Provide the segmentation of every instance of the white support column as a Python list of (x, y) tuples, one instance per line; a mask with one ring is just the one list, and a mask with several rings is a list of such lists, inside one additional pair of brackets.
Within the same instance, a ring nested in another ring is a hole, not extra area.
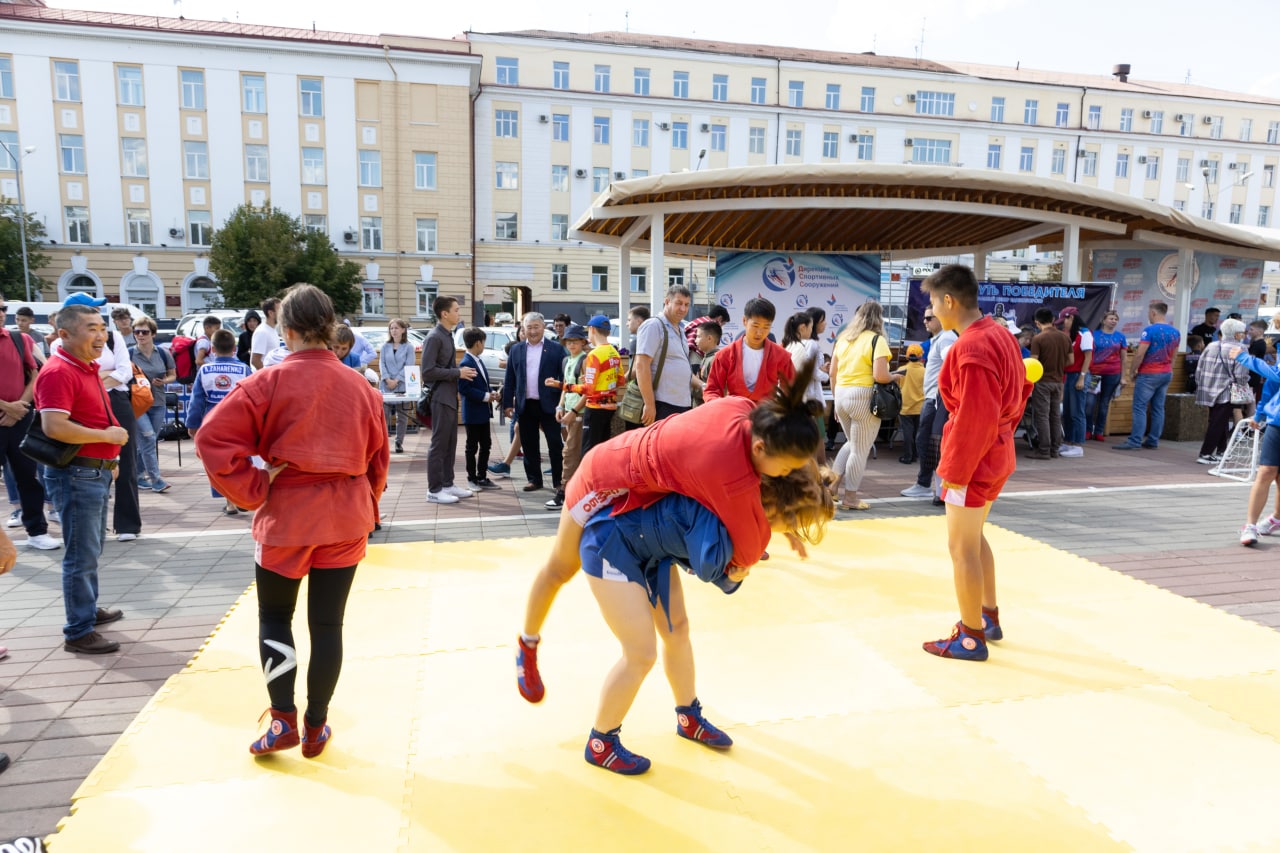
[(981, 282), (986, 280), (987, 272), (987, 255), (985, 249), (976, 247), (973, 251), (973, 269), (976, 279)]
[[(1173, 308), (1172, 324), (1180, 331), (1189, 329), (1190, 307), (1196, 282), (1195, 275), (1194, 250), (1184, 247), (1179, 250), (1176, 290), (1176, 304)], [(1185, 330), (1181, 337), (1179, 349), (1185, 353), (1187, 346)]]
[(629, 287), (630, 250), (629, 243), (619, 247), (619, 256), (620, 278), (618, 292), (618, 306), (620, 329), (620, 347), (631, 348), (629, 334), (625, 331), (627, 324), (627, 319), (630, 308)]
[(1063, 281), (1069, 283), (1079, 282), (1081, 278), (1080, 249), (1080, 229), (1078, 225), (1072, 224), (1066, 227), (1064, 234), (1063, 259)]
[(650, 268), (649, 285), (652, 316), (656, 317), (661, 312), (663, 299), (665, 292), (665, 285), (664, 230), (664, 216), (661, 212), (651, 215), (650, 244)]

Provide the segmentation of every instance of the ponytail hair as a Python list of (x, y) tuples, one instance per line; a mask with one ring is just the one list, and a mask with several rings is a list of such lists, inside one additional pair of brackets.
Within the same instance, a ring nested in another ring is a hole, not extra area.
[[(799, 331), (802, 325), (812, 325), (814, 319), (805, 310), (789, 316), (785, 323), (784, 330), (784, 334), (782, 342), (783, 346), (788, 347), (792, 344), (801, 342)], [(805, 337), (805, 339), (811, 339), (811, 334)]]
[(809, 386), (816, 368), (815, 359), (809, 359), (797, 370), (793, 381), (781, 380), (770, 397), (760, 402), (749, 415), (752, 438), (763, 440), (765, 454), (772, 456), (788, 456), (800, 458), (814, 455), (822, 439), (815, 418), (826, 408), (817, 401), (805, 401), (805, 393)]
[(823, 537), (826, 523), (834, 517), (835, 505), (831, 490), (839, 478), (831, 469), (819, 466), (812, 461), (782, 477), (762, 477), (761, 482), (761, 502), (771, 526), (779, 522), (781, 527), (811, 544), (818, 544)]

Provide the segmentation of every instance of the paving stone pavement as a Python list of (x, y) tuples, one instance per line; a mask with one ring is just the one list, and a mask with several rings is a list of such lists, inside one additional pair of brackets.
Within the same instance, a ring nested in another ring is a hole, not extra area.
[[(24, 547), (18, 530), (18, 568), (0, 579), (0, 645), (9, 646), (10, 658), (0, 663), (0, 747), (14, 762), (0, 777), (0, 839), (50, 833), (67, 813), (73, 792), (164, 681), (182, 668), (253, 579), (253, 551), (248, 514), (227, 518), (210, 492), (190, 442), (161, 444), (162, 467), (173, 488), (168, 494), (143, 494), (144, 529), (141, 539), (123, 544), (110, 537), (101, 561), (101, 604), (124, 608), (127, 617), (104, 632), (123, 643), (119, 654), (94, 657), (75, 656), (62, 650), (61, 551), (43, 552)], [(1212, 478), (1195, 460), (1195, 443), (1165, 443), (1159, 450), (1120, 454), (1091, 442), (1083, 459), (1024, 460), (990, 516), (994, 523), (1273, 628), (1280, 628), (1280, 570), (1269, 539), (1250, 550), (1236, 540), (1248, 486)], [(519, 464), (501, 488), (449, 506), (424, 503), (426, 434), (408, 436), (405, 454), (393, 455), (391, 481), (383, 502), (384, 524), (371, 542), (451, 541), (552, 535), (559, 515), (544, 508), (550, 490), (525, 494)], [(901, 450), (881, 444), (867, 471), (860, 496), (874, 504), (870, 513), (841, 513), (842, 520), (940, 514), (928, 499), (903, 499), (897, 493), (912, 481), (915, 468), (897, 462)], [(495, 456), (507, 445), (507, 429), (494, 422)]]

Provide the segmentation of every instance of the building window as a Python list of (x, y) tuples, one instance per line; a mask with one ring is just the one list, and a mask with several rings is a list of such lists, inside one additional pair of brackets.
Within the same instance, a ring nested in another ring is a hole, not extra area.
[(1023, 146), (1020, 148), (1019, 165), (1019, 170), (1023, 172), (1034, 172), (1034, 154), (1035, 150), (1033, 146)]
[(118, 66), (117, 71), (119, 104), (127, 106), (144, 106), (143, 91), (142, 68), (135, 66)]
[(797, 81), (793, 80), (788, 82), (788, 106), (795, 108), (802, 108), (804, 105), (804, 85), (803, 81)]
[(840, 98), (841, 88), (839, 84), (826, 84), (826, 90), (825, 107), (829, 110), (840, 110)]
[(860, 111), (867, 113), (871, 113), (875, 111), (875, 99), (876, 91), (874, 87), (865, 86), (861, 88), (860, 101)]
[(365, 315), (380, 316), (385, 316), (385, 298), (383, 282), (378, 281), (365, 281), (362, 285), (362, 310)]
[(209, 178), (209, 167), (208, 146), (207, 142), (184, 141), (183, 145), (184, 151), (184, 176), (188, 179), (200, 180)]
[(1160, 158), (1156, 155), (1148, 155), (1146, 165), (1146, 180), (1158, 180), (1159, 176), (1159, 168)]
[(1250, 118), (1243, 118), (1240, 127), (1239, 141), (1243, 141), (1247, 142), (1251, 141), (1253, 120)]
[(874, 135), (870, 134), (857, 134), (857, 159), (860, 161), (870, 161), (874, 160)]
[(1195, 115), (1190, 113), (1183, 113), (1179, 122), (1179, 126), (1178, 135), (1185, 137), (1189, 137), (1193, 135), (1193, 128)]
[(649, 68), (635, 68), (633, 72), (633, 94), (645, 96), (650, 94), (651, 77)]
[(67, 243), (86, 244), (91, 243), (88, 208), (83, 206), (66, 206), (64, 210), (66, 225)]
[(509, 240), (513, 241), (518, 239), (518, 214), (513, 212), (509, 213), (505, 212), (499, 212), (496, 217), (495, 234), (495, 239), (500, 240)]
[(568, 264), (551, 264), (551, 289), (554, 291), (559, 291), (563, 292), (568, 290)]
[(1275, 185), (1275, 165), (1264, 165), (1262, 175), (1262, 186), (1269, 188)]
[(802, 130), (798, 129), (788, 129), (785, 134), (785, 151), (787, 156), (793, 156), (797, 157), (802, 156)]
[(644, 148), (649, 146), (649, 137), (650, 123), (648, 119), (633, 119), (633, 139), (632, 143), (633, 147), (639, 147)]
[(211, 246), (213, 233), (212, 220), (212, 215), (210, 211), (203, 211), (193, 210), (187, 212), (188, 240), (191, 245), (202, 246)]
[(822, 155), (824, 159), (838, 159), (839, 155), (839, 132), (824, 131), (823, 136), (823, 140)]
[(1087, 118), (1087, 128), (1094, 131), (1101, 129), (1101, 118), (1102, 110), (1101, 106), (1096, 105), (1088, 107)]
[(1155, 134), (1161, 134), (1163, 131), (1163, 111), (1153, 111), (1150, 121), (1150, 133)]
[(748, 150), (750, 154), (759, 154), (763, 155), (765, 152), (765, 128), (759, 127), (751, 127), (748, 131)]
[(324, 152), (323, 148), (308, 147), (302, 149), (302, 184), (321, 185), (325, 184), (325, 171)]
[(1215, 206), (1213, 200), (1205, 200), (1202, 205), (1202, 218), (1210, 220), (1214, 219)]
[(630, 293), (643, 293), (647, 291), (646, 280), (646, 275), (647, 271), (645, 267), (630, 267)]
[(1181, 199), (1175, 199), (1173, 203), (1173, 208), (1180, 212), (1185, 212), (1186, 208), (1186, 201)]
[(710, 132), (710, 141), (709, 146), (711, 151), (726, 151), (727, 131), (727, 126), (722, 124), (712, 124)]
[(676, 71), (671, 76), (671, 97), (676, 98), (685, 98), (689, 97), (689, 71)]
[(271, 180), (271, 168), (267, 158), (267, 145), (245, 145), (244, 150), (244, 180), (249, 181), (256, 181), (260, 183), (265, 183)]
[(360, 150), (358, 154), (359, 162), (359, 187), (378, 187), (382, 186), (381, 177), (381, 152), (376, 150)]
[(142, 138), (125, 137), (121, 140), (122, 146), (122, 174), (126, 177), (148, 177), (147, 161), (146, 140)]
[(912, 150), (912, 162), (934, 164), (949, 164), (951, 160), (951, 142), (946, 140), (920, 139), (916, 138)]
[(182, 70), (180, 74), (182, 97), (182, 105), (183, 109), (198, 110), (205, 110), (205, 87), (203, 71), (193, 70)]
[(568, 62), (556, 61), (553, 64), (553, 89), (566, 90), (570, 89), (569, 74), (570, 70)]
[(518, 138), (518, 119), (519, 115), (517, 110), (504, 110), (500, 109), (495, 111), (495, 136), (501, 138)]
[(608, 266), (593, 266), (591, 275), (592, 283), (591, 288), (593, 292), (606, 292), (608, 289)]
[(417, 253), (434, 253), (438, 251), (437, 219), (433, 218), (417, 218), (415, 224)]
[(1128, 178), (1129, 174), (1129, 154), (1125, 153), (1121, 153), (1117, 155), (1116, 166), (1116, 178)]
[(1125, 108), (1121, 110), (1119, 131), (1124, 132), (1132, 132), (1134, 110), (1130, 108)]
[(724, 102), (728, 100), (728, 76), (723, 74), (715, 74), (712, 79), (712, 92), (711, 96), (713, 101)]
[(415, 286), (416, 307), (415, 316), (435, 319), (431, 308), (438, 294), (438, 283), (418, 282)]
[(1210, 131), (1209, 136), (1213, 139), (1222, 139), (1224, 130), (1224, 118), (1221, 116), (1212, 116), (1210, 124)]
[(324, 113), (323, 100), (323, 82), (319, 79), (301, 79), (299, 83), (300, 95), (300, 111), (302, 116), (309, 117), (323, 117)]
[(606, 65), (595, 65), (594, 70), (594, 90), (599, 93), (606, 93), (610, 92), (610, 66)]
[(1024, 124), (1029, 125), (1035, 125), (1038, 121), (1038, 100), (1030, 99), (1026, 99), (1024, 106)]
[(513, 86), (519, 86), (518, 62), (518, 58), (501, 57), (497, 57), (495, 61), (496, 73), (496, 85)]
[(243, 113), (266, 113), (265, 77), (260, 75), (243, 75), (242, 80), (243, 102)]
[(327, 225), (326, 216), (322, 214), (307, 214), (303, 217), (305, 229), (310, 232), (317, 232), (323, 234), (327, 234)]
[(1243, 210), (1243, 204), (1234, 203), (1230, 205), (1229, 212), (1229, 223), (1234, 224), (1240, 224), (1241, 222)]
[(552, 214), (551, 219), (551, 239), (555, 241), (564, 241), (568, 239), (569, 222), (567, 214)]
[(750, 99), (752, 104), (758, 104), (762, 105), (766, 103), (766, 78), (752, 77), (751, 82)]
[(1004, 121), (1005, 97), (993, 97), (991, 102), (990, 121), (998, 123)]
[(1266, 141), (1270, 144), (1277, 144), (1280, 140), (1280, 121), (1270, 121), (1268, 127)]
[(609, 167), (593, 167), (592, 174), (593, 192), (598, 193), (603, 192), (610, 184)]
[(65, 61), (54, 61), (56, 100), (63, 101), (79, 102), (81, 99), (78, 63)]
[(519, 179), (518, 181), (519, 166), (517, 162), (498, 161), (495, 165), (495, 189), (507, 189), (511, 190), (518, 189)]
[(361, 249), (367, 251), (382, 251), (382, 217), (361, 217)]
[(1056, 104), (1055, 117), (1055, 127), (1064, 128), (1068, 126), (1070, 111), (1070, 107), (1069, 103), (1064, 102), (1060, 102)]
[(555, 142), (569, 142), (569, 113), (551, 113), (551, 139)]
[(0, 98), (12, 99), (14, 97), (12, 64), (12, 60), (7, 57), (0, 57)]
[(681, 286), (685, 284), (685, 272), (684, 268), (668, 268), (667, 274), (668, 280), (667, 287), (677, 286)]
[(552, 165), (551, 170), (551, 189), (555, 192), (568, 192), (569, 188), (569, 167), (566, 165)]
[(1065, 149), (1059, 148), (1055, 148), (1052, 153), (1051, 160), (1051, 174), (1065, 174), (1065, 158), (1066, 153)]
[(595, 116), (593, 119), (593, 142), (596, 144), (610, 144), (610, 117), (606, 116)]
[(1257, 225), (1260, 227), (1269, 227), (1269, 218), (1270, 206), (1259, 206)]
[(61, 134), (60, 139), (60, 147), (62, 172), (68, 174), (85, 174), (86, 170), (83, 136), (77, 135)]
[(130, 245), (149, 245), (151, 241), (151, 220), (149, 211), (141, 209), (126, 209), (127, 240)]
[(923, 115), (954, 116), (955, 102), (955, 94), (935, 91), (917, 91), (916, 96), (916, 114)]
[(671, 124), (671, 148), (689, 148), (689, 122), (685, 121), (673, 121)]
[(432, 190), (436, 188), (436, 156), (433, 152), (425, 151), (414, 151), (413, 156), (413, 188), (417, 190)]
[(997, 143), (989, 143), (987, 153), (987, 158), (986, 162), (987, 168), (999, 170), (1001, 167), (1001, 162), (1002, 146)]
[(1208, 160), (1205, 169), (1204, 176), (1206, 181), (1211, 184), (1217, 184), (1219, 176), (1219, 161), (1215, 160)]
[(1189, 182), (1189, 178), (1190, 158), (1178, 158), (1176, 170), (1175, 180), (1181, 183), (1185, 183)]
[(647, 169), (632, 169), (632, 178), (639, 178), (648, 177), (649, 173)]
[(1084, 152), (1082, 174), (1086, 177), (1097, 177), (1097, 169), (1098, 157), (1097, 152), (1091, 151)]

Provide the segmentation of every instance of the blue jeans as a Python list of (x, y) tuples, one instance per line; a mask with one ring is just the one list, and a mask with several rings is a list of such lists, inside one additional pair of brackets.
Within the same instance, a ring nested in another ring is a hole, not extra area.
[(109, 470), (75, 466), (62, 469), (46, 468), (46, 483), (61, 517), (64, 548), (62, 571), (63, 596), (67, 622), (63, 629), (66, 640), (76, 640), (94, 631), (98, 596), (98, 566), (107, 527), (108, 497), (112, 474)]
[(166, 412), (164, 405), (153, 406), (137, 419), (137, 433), (138, 441), (136, 451), (138, 466), (146, 478), (153, 483), (163, 483), (158, 464), (158, 433), (164, 427)]
[(15, 506), (19, 503), (20, 499), (14, 476), (9, 464), (6, 460), (3, 466), (3, 476), (8, 496), (8, 500), (11, 505)]
[(1165, 415), (1164, 407), (1166, 392), (1171, 380), (1171, 373), (1149, 373), (1135, 376), (1132, 412), (1132, 429), (1127, 443), (1134, 446), (1143, 445), (1150, 447), (1157, 446), (1163, 430)]
[(1069, 444), (1082, 445), (1086, 437), (1086, 407), (1089, 395), (1086, 390), (1077, 390), (1076, 386), (1078, 381), (1083, 375), (1087, 384), (1088, 375), (1080, 372), (1069, 372), (1064, 374), (1064, 424), (1065, 442)]
[(1098, 394), (1090, 394), (1087, 409), (1086, 434), (1095, 435), (1105, 435), (1110, 403), (1114, 398), (1119, 388), (1120, 374), (1108, 374), (1099, 376), (1101, 381)]

